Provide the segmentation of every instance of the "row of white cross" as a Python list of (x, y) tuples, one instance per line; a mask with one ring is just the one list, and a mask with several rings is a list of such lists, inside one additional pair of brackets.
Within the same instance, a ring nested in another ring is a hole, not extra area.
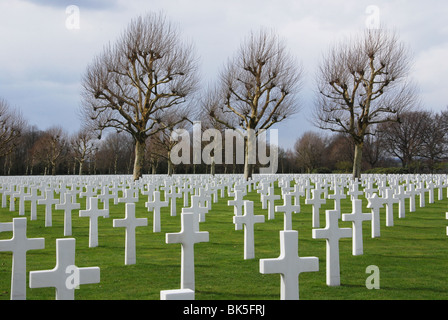
[[(211, 203), (218, 201), (218, 190), (223, 198), (225, 190), (235, 199), (228, 201), (228, 205), (234, 207), (234, 222), (236, 231), (244, 228), (244, 259), (255, 258), (254, 239), (254, 224), (265, 222), (265, 215), (254, 215), (253, 202), (244, 199), (245, 195), (253, 189), (260, 193), (262, 208), (268, 210), (268, 220), (274, 219), (276, 211), (284, 213), (284, 230), (280, 231), (280, 256), (276, 259), (260, 259), (260, 273), (281, 273), (281, 299), (299, 299), (298, 277), (301, 272), (318, 271), (318, 257), (303, 258), (298, 256), (298, 232), (292, 229), (292, 213), (300, 213), (300, 197), (305, 197), (305, 204), (312, 206), (312, 238), (317, 239), (326, 239), (327, 245), (326, 274), (328, 286), (340, 285), (339, 256), (339, 239), (352, 237), (353, 256), (363, 254), (362, 222), (372, 220), (372, 237), (380, 237), (379, 209), (386, 206), (386, 226), (393, 226), (393, 204), (399, 203), (399, 218), (405, 218), (404, 201), (409, 198), (410, 212), (415, 211), (415, 196), (420, 195), (420, 207), (425, 206), (425, 194), (429, 192), (429, 202), (434, 203), (434, 191), (438, 189), (438, 200), (443, 199), (443, 189), (448, 188), (446, 175), (424, 176), (391, 176), (371, 175), (361, 181), (352, 182), (346, 175), (323, 176), (319, 175), (280, 175), (256, 176), (253, 180), (245, 181), (238, 175), (225, 175), (212, 178), (208, 176), (178, 176), (174, 177), (150, 176), (135, 183), (125, 177), (103, 176), (86, 178), (52, 177), (45, 180), (27, 177), (5, 178), (0, 188), (2, 195), (2, 207), (6, 207), (8, 195), (10, 200), (10, 211), (15, 211), (15, 198), (19, 199), (19, 215), (25, 215), (24, 201), (31, 201), (30, 220), (37, 220), (36, 205), (45, 205), (45, 226), (52, 227), (52, 208), (64, 211), (64, 236), (71, 236), (71, 212), (78, 209), (79, 217), (90, 217), (89, 238), (89, 247), (98, 247), (98, 217), (108, 218), (109, 212), (109, 200), (114, 200), (114, 204), (125, 202), (125, 219), (113, 219), (113, 227), (126, 227), (125, 254), (125, 264), (136, 264), (135, 237), (135, 228), (148, 225), (147, 218), (135, 218), (135, 205), (141, 195), (149, 196), (145, 205), (148, 210), (153, 212), (153, 232), (160, 232), (160, 209), (169, 206), (172, 217), (177, 214), (176, 199), (183, 198), (184, 205), (181, 218), (181, 232), (173, 234), (166, 234), (166, 243), (182, 243), (181, 280), (181, 289), (161, 291), (161, 299), (194, 299), (194, 244), (210, 240), (208, 232), (199, 232), (199, 223), (205, 221), (205, 215), (211, 210)], [(77, 268), (74, 264), (75, 238), (57, 239), (57, 266), (51, 271), (30, 271), (30, 288), (38, 288), (47, 286), (56, 287), (56, 299), (74, 299), (74, 290), (79, 284), (99, 282), (99, 268)], [(44, 238), (30, 239), (26, 237), (26, 218), (14, 218), (12, 222), (0, 223), (0, 231), (13, 231), (13, 239), (0, 241), (0, 251), (13, 251), (13, 261), (11, 299), (26, 299), (26, 251), (44, 248)], [(328, 199), (334, 200), (334, 210), (326, 210), (326, 228), (320, 229), (319, 210)], [(341, 215), (340, 201), (350, 195), (352, 202), (352, 213)], [(365, 195), (368, 200), (369, 213), (363, 213), (361, 195)], [(352, 222), (352, 228), (338, 228), (339, 219)], [(76, 197), (87, 197), (85, 210), (81, 210)], [(274, 193), (275, 181), (281, 187), (281, 195)], [(283, 205), (275, 206), (274, 202), (283, 198)], [(67, 280), (71, 274), (74, 285), (68, 285)], [(54, 192), (60, 193), (60, 199), (54, 199)], [(99, 208), (98, 201), (103, 201), (103, 209)], [(161, 192), (165, 193), (165, 200), (161, 201)], [(118, 197), (118, 190), (122, 190), (123, 197)], [(343, 192), (348, 186), (349, 192)]]

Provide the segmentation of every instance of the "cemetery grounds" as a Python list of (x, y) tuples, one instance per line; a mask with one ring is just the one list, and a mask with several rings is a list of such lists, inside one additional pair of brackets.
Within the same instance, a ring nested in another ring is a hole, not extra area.
[[(300, 200), (301, 211), (292, 215), (292, 228), (299, 233), (298, 253), (300, 257), (319, 257), (319, 272), (301, 273), (299, 280), (300, 300), (448, 300), (448, 242), (446, 213), (448, 209), (447, 190), (445, 186), (442, 200), (438, 200), (436, 193), (434, 203), (429, 204), (427, 191), (425, 207), (420, 207), (417, 195), (415, 212), (408, 212), (409, 204), (406, 199), (406, 218), (397, 218), (398, 204), (394, 204), (394, 226), (385, 227), (385, 207), (380, 210), (380, 238), (371, 238), (371, 221), (363, 222), (363, 255), (352, 256), (352, 238), (340, 239), (340, 286), (332, 287), (326, 285), (326, 246), (325, 239), (312, 239), (312, 206), (306, 204), (303, 196)], [(126, 204), (110, 202), (109, 218), (98, 218), (98, 247), (89, 248), (89, 219), (78, 215), (78, 210), (74, 210), (72, 216), (72, 238), (76, 239), (76, 266), (81, 267), (99, 267), (101, 276), (100, 283), (82, 285), (75, 293), (75, 300), (160, 300), (160, 290), (180, 289), (181, 244), (166, 244), (166, 233), (176, 233), (180, 231), (180, 211), (183, 205), (183, 198), (177, 198), (177, 216), (171, 216), (169, 207), (161, 208), (161, 232), (153, 233), (153, 215), (144, 207), (148, 197), (141, 195), (136, 205), (136, 218), (148, 218), (148, 226), (136, 228), (136, 265), (125, 265), (125, 228), (113, 228), (113, 219), (124, 219)], [(209, 242), (195, 244), (195, 300), (278, 300), (280, 296), (280, 274), (260, 274), (260, 259), (278, 258), (280, 252), (279, 231), (283, 230), (283, 213), (275, 213), (275, 219), (268, 220), (268, 209), (262, 209), (259, 193), (253, 189), (243, 198), (254, 202), (254, 215), (265, 215), (265, 222), (255, 224), (255, 259), (243, 260), (244, 235), (243, 230), (236, 230), (233, 223), (234, 209), (227, 202), (234, 199), (225, 191), (222, 198), (218, 190), (218, 201), (212, 204), (204, 222), (200, 222), (200, 231), (209, 231)], [(56, 239), (64, 238), (64, 215), (62, 210), (52, 210), (52, 227), (45, 227), (45, 206), (37, 205), (37, 220), (30, 221), (30, 202), (26, 200), (27, 238), (45, 238), (45, 249), (27, 251), (27, 285), (30, 271), (54, 269), (56, 259)], [(12, 252), (0, 252), (0, 299), (10, 300)], [(32, 288), (27, 287), (27, 300), (50, 300), (55, 298), (55, 288)], [(365, 271), (370, 266), (377, 266), (379, 271), (379, 289), (366, 288), (366, 281), (370, 274)], [(0, 209), (0, 222), (10, 222), (19, 216), (17, 201), (14, 212), (10, 212), (9, 203)], [(325, 210), (333, 209), (335, 201), (328, 199), (320, 210), (320, 227), (325, 228)], [(352, 207), (349, 195), (341, 203), (341, 213), (351, 213)], [(12, 232), (0, 232), (0, 240), (12, 238)], [(363, 212), (369, 212), (366, 199), (362, 194)], [(339, 226), (350, 228), (352, 223), (339, 220)], [(86, 207), (85, 198), (77, 198), (82, 210)], [(276, 182), (275, 193), (280, 195), (281, 191)], [(274, 205), (282, 205), (284, 201), (280, 198)], [(56, 200), (61, 196), (55, 192)]]

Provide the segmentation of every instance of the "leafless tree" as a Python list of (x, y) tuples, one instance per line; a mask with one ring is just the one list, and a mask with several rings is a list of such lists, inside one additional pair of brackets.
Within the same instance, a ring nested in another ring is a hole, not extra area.
[(41, 136), (36, 142), (33, 147), (33, 152), (35, 156), (40, 162), (44, 164), (46, 169), (45, 173), (49, 172), (53, 175), (56, 175), (56, 171), (59, 164), (63, 159), (67, 151), (67, 147), (68, 143), (67, 133), (59, 126), (53, 126), (45, 131)]
[(26, 122), (19, 111), (12, 109), (6, 100), (0, 98), (0, 157), (6, 156), (12, 152), (16, 146), (23, 130), (25, 130)]
[(408, 167), (415, 157), (419, 155), (423, 145), (423, 136), (424, 124), (427, 117), (427, 113), (422, 111), (414, 111), (412, 112), (406, 112), (401, 114), (398, 122), (381, 124), (378, 129), (378, 130), (382, 132), (384, 144), (389, 154), (401, 160), (403, 168)]
[(70, 138), (70, 143), (71, 151), (76, 162), (79, 163), (79, 175), (82, 175), (83, 170), (83, 166), (86, 160), (93, 156), (97, 145), (95, 140), (97, 140), (95, 136), (93, 131), (86, 129), (82, 128)]
[[(221, 73), (217, 86), (208, 95), (205, 103), (203, 103), (204, 112), (216, 121), (232, 129), (242, 129), (244, 133), (252, 129), (257, 136), (263, 129), (267, 130), (275, 124), (286, 119), (299, 111), (297, 95), (302, 75), (302, 70), (300, 66), (287, 50), (284, 42), (273, 32), (262, 30), (250, 34), (241, 45), (235, 56), (228, 61)], [(249, 154), (254, 154), (255, 147), (252, 143), (252, 139), (247, 139), (245, 147), (245, 158), (244, 177), (247, 179), (251, 177), (253, 166), (248, 159)]]
[(353, 177), (360, 177), (362, 161), (362, 155), (365, 135), (370, 134), (369, 127), (375, 124), (393, 121), (397, 121), (401, 113), (412, 108), (417, 102), (415, 86), (411, 85), (407, 80), (411, 65), (410, 55), (405, 45), (399, 39), (396, 33), (384, 29), (372, 30), (367, 30), (355, 37), (333, 46), (323, 58), (317, 73), (317, 99), (314, 111), (315, 124), (318, 128), (349, 134), (355, 145), (355, 153), (353, 167)]
[(81, 112), (85, 120), (92, 128), (101, 131), (107, 128), (114, 128), (119, 131), (127, 131), (134, 138), (135, 146), (134, 179), (140, 179), (145, 161), (145, 153), (146, 141), (148, 137), (175, 124), (166, 122), (166, 115), (174, 109), (180, 115), (184, 112), (190, 97), (195, 91), (198, 83), (197, 64), (193, 46), (181, 40), (178, 29), (169, 22), (163, 14), (151, 14), (141, 16), (131, 21), (127, 28), (115, 44), (106, 46), (102, 54), (96, 57), (88, 67), (83, 79), (83, 101)]
[(427, 160), (427, 164), (430, 171), (434, 173), (435, 166), (437, 162), (445, 158), (448, 154), (448, 136), (447, 129), (443, 113), (427, 112), (423, 118), (423, 126), (421, 132), (421, 137), (422, 147), (419, 151), (419, 156)]
[(301, 137), (297, 139), (294, 148), (296, 154), (296, 158), (299, 166), (305, 169), (307, 173), (311, 173), (315, 169), (322, 165), (323, 161), (324, 154), (326, 147), (326, 143), (324, 138), (320, 134), (310, 131), (306, 131)]

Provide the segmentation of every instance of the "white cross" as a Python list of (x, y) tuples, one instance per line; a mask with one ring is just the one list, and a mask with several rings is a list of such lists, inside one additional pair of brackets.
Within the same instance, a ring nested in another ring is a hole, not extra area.
[(327, 195), (329, 196), (327, 197), (332, 200), (334, 200), (335, 205), (334, 210), (340, 212), (341, 212), (341, 205), (340, 200), (345, 199), (346, 199), (346, 195), (344, 193), (344, 189), (342, 186), (341, 188), (336, 184), (335, 183), (334, 190), (334, 194)]
[(409, 212), (415, 212), (416, 210), (415, 201), (415, 197), (418, 193), (418, 192), (415, 188), (414, 184), (411, 183), (407, 185), (408, 189), (404, 192), (408, 195), (409, 195)]
[(395, 196), (392, 196), (396, 199), (397, 199), (399, 206), (399, 215), (398, 213), (399, 218), (405, 218), (405, 199), (411, 197), (405, 192), (404, 188), (406, 188), (402, 185), (401, 184), (398, 188), (399, 192), (393, 195)]
[(357, 255), (363, 255), (363, 236), (362, 227), (363, 221), (367, 221), (372, 220), (372, 213), (362, 213), (362, 200), (358, 199), (354, 199), (352, 202), (352, 213), (348, 214), (342, 214), (342, 221), (352, 221), (352, 254), (356, 256)]
[(195, 291), (195, 283), (194, 260), (194, 245), (197, 243), (209, 241), (209, 233), (196, 231), (194, 229), (194, 214), (182, 212), (181, 217), (181, 231), (178, 233), (166, 233), (166, 244), (175, 243), (181, 243), (182, 247), (181, 262), (181, 289), (190, 289)]
[(195, 217), (194, 222), (194, 229), (195, 231), (199, 231), (199, 222), (205, 222), (205, 214), (210, 210), (205, 206), (201, 206), (200, 197), (198, 196), (192, 196), (191, 199), (191, 207), (186, 208), (182, 208), (182, 212), (189, 213), (193, 213)]
[(138, 195), (138, 193), (136, 197), (135, 193), (136, 193), (134, 189), (130, 188), (123, 190), (123, 196), (122, 198), (118, 198), (118, 203), (134, 203), (139, 201)]
[(166, 200), (167, 196), (170, 200), (170, 215), (172, 216), (176, 216), (177, 214), (177, 204), (176, 202), (177, 198), (181, 198), (183, 194), (177, 191), (177, 186), (173, 185), (170, 188), (170, 192), (168, 193), (166, 193)]
[[(234, 200), (228, 200), (228, 204), (229, 206), (232, 205), (234, 206), (234, 215), (237, 216), (241, 216), (242, 214), (243, 207), (244, 203), (244, 196), (243, 191), (239, 190), (235, 190), (234, 194)], [(239, 223), (235, 223), (235, 230), (240, 230), (242, 229), (242, 225)]]
[(98, 247), (98, 217), (109, 218), (109, 210), (105, 209), (98, 209), (98, 197), (89, 197), (89, 209), (85, 210), (79, 210), (79, 217), (90, 217), (89, 232), (89, 247)]
[(131, 265), (136, 263), (136, 244), (135, 231), (136, 227), (143, 226), (147, 226), (148, 224), (147, 218), (135, 218), (135, 203), (126, 203), (125, 219), (113, 219), (113, 227), (122, 227), (126, 228), (125, 239), (125, 265)]
[(30, 194), (28, 194), (25, 198), (26, 201), (30, 201), (31, 202), (30, 209), (31, 209), (30, 220), (36, 220), (37, 218), (37, 201), (44, 198), (40, 195), (38, 193), (38, 188), (36, 187), (31, 187), (30, 190)]
[(244, 225), (244, 259), (251, 259), (255, 258), (254, 239), (254, 224), (259, 223), (265, 223), (265, 215), (254, 215), (253, 201), (244, 200), (244, 215), (240, 216), (233, 216), (233, 223), (239, 223)]
[(168, 201), (161, 201), (160, 198), (160, 191), (154, 191), (153, 195), (154, 195), (153, 201), (149, 201), (145, 203), (145, 205), (148, 210), (149, 211), (153, 210), (153, 232), (160, 232), (161, 230), (160, 215), (160, 209), (163, 207), (167, 207), (168, 205)]
[[(45, 249), (45, 238), (27, 238), (26, 234), (27, 228), (27, 218), (14, 218), (12, 224), (13, 237), (9, 240), (0, 240), (0, 251), (13, 251), (12, 260), (12, 268), (11, 291), (11, 299), (14, 300), (18, 299), (22, 300), (26, 300), (26, 255), (27, 251), (32, 250)], [(10, 230), (11, 225), (3, 226), (3, 229)]]
[(425, 207), (425, 192), (429, 190), (428, 188), (425, 188), (425, 182), (423, 181), (422, 180), (419, 184), (418, 188), (415, 190), (419, 192), (419, 197), (420, 201), (419, 203), (420, 207)]
[(57, 204), (55, 205), (55, 209), (58, 210), (64, 210), (64, 236), (71, 236), (72, 232), (72, 210), (79, 210), (80, 208), (80, 204), (75, 201), (76, 202), (73, 202), (73, 198), (70, 194), (66, 193), (63, 193), (62, 197), (63, 199), (63, 203)]
[(14, 194), (15, 197), (19, 199), (19, 215), (21, 215), (21, 216), (25, 214), (25, 204), (24, 206), (25, 197), (29, 195), (29, 194), (25, 192), (25, 186), (20, 184), (18, 192)]
[(111, 194), (107, 186), (105, 186), (102, 188), (102, 192), (98, 197), (103, 203), (103, 209), (107, 209), (108, 210), (110, 206), (110, 199), (116, 198), (115, 197), (115, 195)]
[(359, 183), (357, 178), (356, 177), (355, 182), (354, 180), (349, 188), (349, 192), (348, 190), (347, 195), (350, 195), (352, 200), (355, 199), (359, 198), (357, 197), (359, 196), (363, 194), (363, 193), (364, 192), (359, 190), (359, 186), (360, 182)]
[(367, 208), (371, 209), (372, 218), (371, 233), (372, 238), (380, 237), (380, 210), (384, 205), (384, 200), (380, 197), (379, 197), (377, 193), (375, 193), (368, 198), (367, 197), (368, 203)]
[(386, 226), (394, 226), (393, 211), (394, 204), (398, 202), (397, 201), (393, 196), (393, 191), (390, 187), (385, 190), (385, 196), (383, 199), (383, 201), (386, 206)]
[(285, 230), (280, 232), (280, 256), (276, 259), (260, 259), (260, 273), (265, 274), (281, 273), (281, 289), (280, 300), (299, 300), (299, 274), (305, 272), (316, 272), (319, 270), (318, 257), (298, 257), (298, 231), (292, 230)]
[(45, 199), (42, 199), (38, 200), (38, 204), (43, 205), (45, 205), (45, 226), (47, 227), (51, 227), (52, 225), (52, 206), (60, 202), (59, 201), (58, 199), (54, 199), (54, 193), (53, 189), (48, 189), (46, 190), (45, 191)]
[(75, 252), (76, 240), (73, 238), (65, 238), (63, 239), (56, 239), (56, 264), (55, 268), (51, 270), (31, 271), (29, 274), (30, 283), (29, 284), (30, 288), (39, 288), (54, 287), (56, 290), (56, 300), (74, 300), (74, 290), (78, 288), (80, 284), (85, 284), (100, 283), (100, 267), (95, 267), (79, 268), (75, 266)]
[(283, 198), (285, 203), (281, 206), (276, 206), (275, 208), (276, 212), (284, 212), (284, 230), (292, 230), (292, 213), (299, 213), (300, 211), (300, 205), (292, 205), (292, 195), (290, 194), (284, 194)]
[(268, 202), (268, 219), (271, 220), (275, 218), (275, 200), (277, 200), (281, 198), (281, 196), (279, 195), (275, 195), (275, 190), (273, 186), (270, 186), (268, 190), (269, 190), (267, 195), (265, 195), (265, 198)]
[(339, 249), (339, 240), (342, 238), (349, 238), (352, 236), (352, 232), (351, 228), (339, 228), (338, 223), (338, 213), (333, 210), (326, 210), (326, 227), (323, 229), (312, 229), (312, 238), (317, 239), (326, 239), (326, 282), (328, 286), (340, 286), (340, 272)]
[(323, 190), (318, 187), (319, 188), (313, 189), (311, 191), (313, 198), (311, 199), (305, 199), (305, 204), (310, 205), (312, 205), (312, 224), (313, 228), (319, 228), (320, 226), (320, 222), (319, 213), (321, 205), (326, 203), (326, 200), (321, 198), (321, 194), (323, 193)]
[(299, 205), (300, 207), (300, 197), (302, 197), (306, 194), (305, 193), (300, 187), (298, 184), (295, 184), (292, 192), (289, 193), (294, 197), (294, 205)]
[(90, 201), (89, 199), (92, 197), (96, 196), (97, 194), (95, 190), (95, 187), (93, 186), (86, 185), (85, 187), (86, 191), (82, 191), (79, 193), (80, 197), (81, 198), (86, 197), (86, 210), (88, 210), (89, 209)]

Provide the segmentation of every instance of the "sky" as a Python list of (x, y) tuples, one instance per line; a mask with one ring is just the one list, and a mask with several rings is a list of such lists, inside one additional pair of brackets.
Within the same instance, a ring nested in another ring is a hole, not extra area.
[(243, 39), (251, 32), (264, 28), (274, 29), (285, 41), (290, 51), (301, 63), (304, 69), (303, 85), (299, 95), (301, 110), (296, 115), (277, 125), (280, 146), (287, 149), (292, 148), (297, 138), (308, 130), (319, 131), (311, 123), (311, 112), (314, 100), (314, 75), (323, 53), (335, 42), (360, 32), (369, 25), (379, 23), (397, 31), (400, 38), (411, 50), (414, 60), (410, 76), (418, 85), (422, 107), (429, 110), (439, 111), (448, 107), (448, 22), (448, 2), (440, 0), (368, 0), (212, 0), (0, 0), (0, 97), (8, 101), (11, 106), (20, 110), (27, 121), (42, 131), (59, 124), (69, 133), (74, 133), (80, 129), (81, 123), (78, 113), (80, 103), (81, 79), (88, 65), (107, 43), (114, 42), (133, 18), (152, 11), (165, 13), (169, 20), (178, 26), (184, 38), (194, 43), (200, 59), (202, 82), (203, 87), (216, 80), (220, 71), (227, 59), (234, 55)]

